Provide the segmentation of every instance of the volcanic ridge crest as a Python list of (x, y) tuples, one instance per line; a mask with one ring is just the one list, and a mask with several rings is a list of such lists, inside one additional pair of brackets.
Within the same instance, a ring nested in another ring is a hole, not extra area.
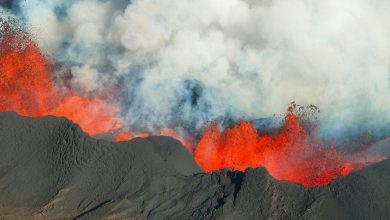
[(115, 143), (91, 138), (76, 125), (64, 118), (48, 117), (31, 119), (9, 112), (0, 114), (0, 219), (26, 218), (47, 219), (94, 219), (98, 218), (111, 219), (383, 219), (390, 215), (390, 160), (386, 160), (333, 181), (331, 184), (320, 187), (307, 188), (301, 185), (274, 179), (264, 168), (248, 169), (244, 172), (237, 172), (225, 170), (205, 174), (194, 160), (192, 155), (176, 140), (169, 137), (158, 137), (136, 138), (131, 141)]

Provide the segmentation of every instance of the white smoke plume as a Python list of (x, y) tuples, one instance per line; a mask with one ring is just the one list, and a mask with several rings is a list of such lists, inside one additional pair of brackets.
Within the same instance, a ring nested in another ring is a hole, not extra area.
[(122, 104), (122, 114), (128, 127), (144, 127), (151, 130), (177, 123), (187, 123), (199, 130), (207, 121), (225, 118), (238, 119), (242, 117), (249, 119), (261, 118), (283, 113), (292, 100), (302, 105), (315, 104), (321, 109), (322, 132), (335, 134), (352, 129), (359, 130), (373, 126), (388, 127), (390, 120), (390, 18), (390, 1), (382, 0), (179, 0), (135, 0), (131, 1), (71, 0), (29, 0), (19, 2), (14, 12), (23, 18), (43, 50), (55, 60), (63, 63), (71, 69), (73, 86), (92, 92), (105, 92), (105, 88), (112, 86), (118, 87), (118, 99)]

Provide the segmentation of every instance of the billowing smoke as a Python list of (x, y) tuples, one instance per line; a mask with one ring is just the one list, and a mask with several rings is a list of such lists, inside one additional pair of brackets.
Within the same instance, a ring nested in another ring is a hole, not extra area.
[(354, 0), (200, 0), (135, 0), (130, 2), (123, 0), (110, 1), (94, 0), (30, 0), (13, 3), (14, 12), (24, 21), (44, 52), (67, 68), (59, 68), (55, 74), (60, 79), (67, 78), (72, 87), (91, 93), (107, 93), (109, 89), (115, 88), (117, 101), (121, 104), (121, 115), (128, 128), (152, 131), (167, 127), (200, 129), (209, 121), (229, 119), (236, 120), (241, 118), (252, 119), (262, 118), (284, 113), (291, 100), (303, 105), (314, 104), (321, 109), (320, 131), (323, 135), (333, 136), (347, 132), (360, 132), (373, 129), (382, 130), (388, 126), (390, 121), (390, 31), (390, 1)]

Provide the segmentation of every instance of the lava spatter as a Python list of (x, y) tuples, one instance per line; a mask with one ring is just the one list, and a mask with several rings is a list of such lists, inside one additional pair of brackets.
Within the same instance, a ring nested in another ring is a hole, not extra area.
[(315, 136), (315, 132), (309, 129), (316, 129), (312, 126), (304, 126), (300, 119), (296, 114), (293, 107), (290, 107), (280, 130), (273, 135), (263, 135), (259, 133), (251, 123), (243, 121), (229, 128), (222, 132), (217, 124), (210, 125), (206, 130), (197, 146), (195, 153), (195, 159), (200, 166), (207, 172), (223, 169), (227, 169), (243, 171), (248, 168), (265, 167), (271, 175), (280, 180), (286, 180), (303, 184), (306, 186), (320, 186), (330, 183), (333, 179), (341, 177), (346, 175), (353, 170), (363, 166), (356, 167), (347, 161), (342, 154), (338, 152), (331, 146), (326, 146), (320, 139)]
[(65, 117), (80, 125), (83, 130), (92, 136), (101, 133), (113, 132), (121, 126), (121, 120), (116, 115), (119, 111), (119, 106), (115, 103), (109, 103), (105, 100), (99, 97), (91, 97), (63, 92), (57, 92), (62, 88), (57, 88), (52, 78), (52, 67), (50, 61), (41, 52), (38, 46), (32, 40), (28, 34), (16, 26), (15, 21), (2, 19), (0, 22), (0, 55), (1, 59), (0, 66), (0, 112), (14, 111), (21, 115), (32, 117), (39, 117), (49, 115)]

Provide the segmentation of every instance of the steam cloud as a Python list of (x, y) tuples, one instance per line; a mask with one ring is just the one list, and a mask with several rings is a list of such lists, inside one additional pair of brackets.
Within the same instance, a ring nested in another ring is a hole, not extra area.
[[(360, 131), (374, 127), (381, 128), (388, 127), (390, 120), (390, 16), (390, 2), (365, 0), (212, 0), (159, 0), (109, 1), (87, 0), (28, 0), (13, 4), (13, 13), (24, 19), (42, 49), (57, 62), (64, 64), (74, 75), (70, 82), (73, 87), (92, 93), (106, 93), (108, 88), (117, 88), (116, 97), (122, 106), (122, 115), (128, 127), (151, 130), (167, 127), (188, 126), (200, 130), (208, 121), (229, 118), (236, 120), (244, 116), (248, 120), (284, 113), (291, 100), (303, 105), (314, 104), (321, 108), (321, 132), (325, 135), (341, 134), (346, 131)], [(55, 74), (61, 79), (68, 71), (60, 69)]]

